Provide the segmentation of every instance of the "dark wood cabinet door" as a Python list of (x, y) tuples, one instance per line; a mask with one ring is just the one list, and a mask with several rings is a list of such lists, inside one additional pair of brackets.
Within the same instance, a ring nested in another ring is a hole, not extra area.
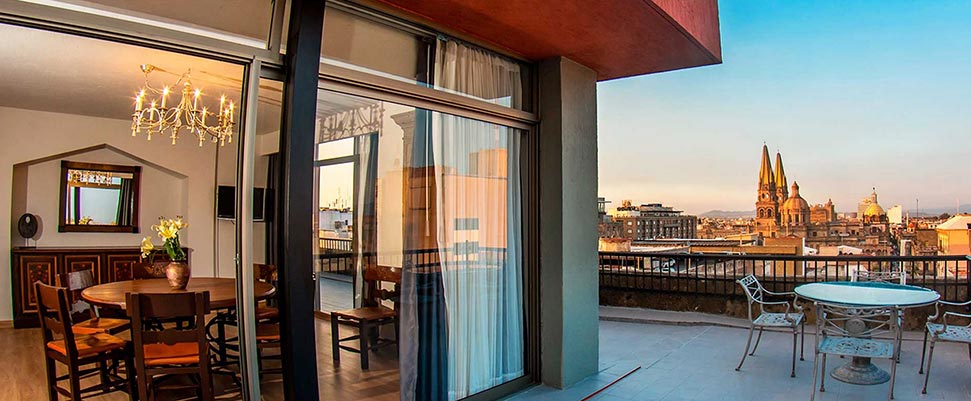
[(19, 258), (19, 267), (18, 265), (20, 284), (20, 298), (21, 313), (24, 315), (33, 315), (37, 310), (37, 304), (35, 291), (33, 283), (40, 281), (46, 284), (53, 285), (56, 281), (56, 276), (58, 269), (56, 255), (24, 255)]
[(66, 273), (85, 270), (91, 270), (97, 284), (100, 283), (106, 282), (102, 277), (101, 260), (101, 256), (97, 254), (90, 254), (86, 255), (82, 254), (64, 254), (64, 271), (61, 273)]
[(132, 269), (135, 264), (139, 263), (141, 257), (137, 254), (107, 254), (108, 277), (106, 282), (110, 282), (132, 280)]

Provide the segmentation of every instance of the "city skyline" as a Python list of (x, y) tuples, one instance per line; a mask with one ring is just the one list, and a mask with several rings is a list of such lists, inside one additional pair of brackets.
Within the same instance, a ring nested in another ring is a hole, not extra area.
[(598, 85), (600, 195), (618, 204), (624, 198), (640, 203), (660, 202), (696, 215), (711, 210), (754, 211), (754, 191), (758, 180), (758, 157), (765, 142), (772, 153), (782, 151), (790, 184), (798, 180), (804, 197), (813, 205), (832, 199), (838, 212), (855, 211), (857, 203), (875, 188), (884, 207), (900, 204), (906, 210), (915, 209), (918, 197), (921, 209), (944, 209), (953, 214), (959, 203), (971, 204), (971, 190), (964, 186), (971, 124), (971, 100), (966, 96), (971, 85), (971, 43), (961, 39), (971, 36), (971, 27), (964, 16), (971, 14), (971, 3), (941, 2), (855, 2), (850, 4), (794, 2), (764, 3), (720, 2), (724, 64), (645, 77), (604, 82)]

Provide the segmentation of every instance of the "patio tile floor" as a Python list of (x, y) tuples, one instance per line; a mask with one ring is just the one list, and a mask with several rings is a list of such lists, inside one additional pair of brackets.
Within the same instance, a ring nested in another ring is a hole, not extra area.
[[(633, 400), (646, 401), (738, 401), (809, 400), (813, 374), (813, 326), (807, 326), (805, 361), (797, 361), (795, 378), (789, 378), (791, 336), (784, 333), (765, 333), (756, 355), (748, 357), (741, 371), (734, 370), (746, 341), (747, 330), (724, 326), (651, 324), (609, 321), (600, 321), (600, 372), (567, 389), (561, 390), (539, 385), (510, 397), (506, 401), (527, 401), (580, 400), (638, 366), (640, 369), (591, 399), (607, 401)], [(898, 365), (895, 392), (895, 400), (971, 400), (971, 367), (966, 346), (960, 344), (940, 343), (935, 352), (934, 370), (927, 395), (920, 394), (924, 376), (918, 374), (921, 352), (920, 333), (910, 332), (903, 344), (902, 362)], [(863, 386), (846, 384), (827, 377), (825, 393), (817, 393), (817, 401), (886, 400), (888, 385)], [(831, 370), (847, 361), (836, 357), (829, 357), (827, 369)], [(888, 361), (874, 361), (881, 368), (889, 368)]]

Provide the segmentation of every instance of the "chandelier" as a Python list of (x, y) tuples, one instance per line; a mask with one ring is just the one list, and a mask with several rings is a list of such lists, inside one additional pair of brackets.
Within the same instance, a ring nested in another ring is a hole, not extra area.
[(72, 169), (68, 170), (69, 180), (71, 183), (79, 185), (88, 184), (99, 185), (103, 185), (107, 186), (112, 184), (112, 180), (113, 176), (111, 172), (86, 170), (77, 170)]
[[(231, 142), (235, 123), (235, 104), (221, 95), (218, 112), (210, 109), (201, 103), (202, 90), (192, 87), (190, 76), (191, 70), (181, 75), (175, 86), (181, 86), (181, 99), (173, 106), (169, 98), (174, 90), (167, 85), (160, 90), (150, 85), (148, 81), (148, 74), (156, 70), (165, 71), (150, 64), (143, 64), (139, 67), (145, 75), (145, 85), (137, 92), (132, 120), (132, 137), (136, 136), (144, 130), (147, 134), (147, 139), (151, 140), (153, 135), (167, 135), (175, 145), (182, 130), (198, 138), (200, 148), (208, 140), (221, 146)], [(149, 107), (144, 107), (147, 101)]]

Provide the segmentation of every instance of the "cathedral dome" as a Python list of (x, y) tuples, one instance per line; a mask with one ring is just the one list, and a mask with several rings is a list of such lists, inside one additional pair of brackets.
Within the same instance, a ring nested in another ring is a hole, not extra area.
[(883, 208), (879, 204), (875, 203), (872, 203), (865, 209), (864, 214), (865, 217), (878, 217), (886, 214)]
[(808, 202), (800, 196), (799, 192), (799, 188), (798, 184), (794, 182), (792, 186), (792, 191), (788, 199), (783, 203), (782, 208), (783, 211), (806, 211), (810, 210)]

